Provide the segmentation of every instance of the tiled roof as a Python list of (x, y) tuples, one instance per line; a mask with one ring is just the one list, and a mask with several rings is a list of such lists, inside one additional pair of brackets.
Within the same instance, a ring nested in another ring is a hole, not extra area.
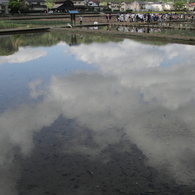
[(28, 2), (35, 2), (44, 3), (44, 0), (25, 0)]
[(136, 1), (141, 5), (143, 5), (147, 3), (143, 1)]
[(5, 3), (9, 3), (9, 1), (7, 0), (0, 0), (0, 4)]
[(131, 2), (127, 2), (124, 1), (120, 3), (131, 4)]
[(45, 5), (41, 5), (33, 4), (33, 8), (47, 8), (47, 6)]
[(54, 2), (57, 3), (62, 3), (70, 0), (58, 0)]
[(54, 9), (55, 9), (61, 6), (62, 5), (64, 4), (56, 4), (51, 8)]
[(89, 0), (92, 2), (99, 3), (101, 1), (97, 0)]

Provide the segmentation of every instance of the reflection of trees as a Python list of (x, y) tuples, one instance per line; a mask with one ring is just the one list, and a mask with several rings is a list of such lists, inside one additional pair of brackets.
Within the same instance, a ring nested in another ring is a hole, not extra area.
[[(47, 33), (37, 33), (25, 34), (15, 35), (8, 37), (3, 37), (1, 38), (0, 51), (0, 55), (10, 55), (18, 51), (18, 47), (21, 46), (26, 47), (24, 46), (29, 46), (34, 47), (43, 46), (48, 47), (56, 44), (62, 41), (67, 43), (68, 44), (72, 43), (71, 42), (71, 34), (59, 33), (54, 32), (51, 32)], [(93, 36), (83, 35), (77, 34), (76, 37), (77, 41), (77, 45), (82, 43), (86, 44), (90, 44), (94, 42), (98, 42), (102, 43), (110, 41), (114, 42), (118, 42), (123, 40), (119, 38), (112, 38), (100, 36)]]
[[(37, 34), (28, 34), (24, 35), (24, 34), (20, 36), (21, 41), (21, 45), (19, 46), (51, 46), (57, 44), (57, 43), (62, 41), (68, 43), (66, 44), (70, 44), (71, 42), (72, 35), (70, 34), (63, 33), (49, 32), (51, 33)], [(81, 36), (80, 34), (76, 34), (77, 44), (86, 43), (84, 44), (89, 44), (95, 42), (101, 42), (101, 43), (110, 41), (117, 42), (121, 41), (123, 39), (117, 38), (112, 38), (112, 39), (108, 37), (96, 36), (83, 35)]]
[(1, 37), (0, 40), (0, 56), (4, 56), (11, 55), (18, 51), (18, 46), (19, 42), (12, 36), (10, 37)]
[[(55, 45), (60, 42), (64, 42), (68, 44), (72, 44), (71, 39), (72, 39), (72, 35), (61, 32), (49, 32), (43, 33), (45, 32), (41, 33), (34, 33), (24, 34), (14, 35), (7, 37), (1, 37), (0, 40), (1, 41), (0, 48), (0, 55), (2, 56), (9, 55), (13, 54), (18, 51), (18, 47), (24, 47), (26, 46), (37, 47), (41, 46), (48, 47)], [(94, 42), (99, 43), (105, 43), (110, 41), (115, 42), (119, 42), (123, 40), (122, 38), (109, 37), (105, 36), (94, 36), (82, 34), (75, 34), (76, 42), (76, 44), (90, 44)], [(144, 40), (146, 41), (141, 40), (142, 43), (147, 43), (148, 41)], [(151, 44), (158, 44), (153, 42), (149, 42), (150, 45)], [(163, 43), (157, 43), (160, 45)]]
[[(115, 42), (119, 42), (123, 40), (122, 38), (116, 38), (112, 37), (111, 39), (111, 37), (101, 36), (95, 36), (83, 35), (83, 37), (81, 41), (81, 43), (89, 44), (95, 42), (101, 43), (105, 43), (110, 41)], [(77, 42), (79, 41), (78, 39)]]
[[(55, 45), (60, 42), (64, 42), (68, 44), (72, 44), (71, 40), (72, 36), (71, 34), (67, 34), (63, 32), (49, 32), (43, 33), (45, 32), (41, 33), (32, 33), (26, 34), (14, 35), (7, 37), (1, 37), (0, 40), (1, 41), (0, 48), (0, 55), (10, 55), (18, 51), (18, 47), (20, 46), (24, 47), (27, 46), (36, 47), (40, 46), (49, 47)], [(94, 42), (101, 43), (105, 43), (110, 41), (115, 42), (119, 42), (123, 40), (122, 38), (109, 37), (105, 36), (96, 36), (81, 34), (78, 34), (74, 35), (76, 39), (76, 44), (82, 44), (80, 43), (86, 44), (90, 44)], [(174, 35), (175, 33), (179, 35), (183, 35), (184, 31), (172, 30), (168, 30), (166, 31), (162, 30), (161, 34), (165, 34)], [(152, 42), (145, 40), (136, 40), (136, 41), (148, 44), (160, 45), (164, 45), (165, 43), (156, 42)], [(185, 36), (194, 36), (192, 31), (185, 31)]]

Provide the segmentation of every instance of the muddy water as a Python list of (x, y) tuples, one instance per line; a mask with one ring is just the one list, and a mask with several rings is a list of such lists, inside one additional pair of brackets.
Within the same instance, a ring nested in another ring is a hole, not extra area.
[(39, 195), (48, 194), (55, 195), (68, 194), (72, 195), (85, 194), (193, 194), (195, 189), (194, 183), (195, 179), (194, 119), (195, 115), (194, 60), (195, 47), (187, 45), (169, 44), (150, 42), (138, 42), (127, 39), (111, 39), (103, 37), (91, 37), (80, 34), (74, 35), (59, 33), (46, 33), (42, 34), (30, 34), (0, 37), (0, 140), (0, 186), (0, 194), (15, 195)]
[(114, 31), (126, 32), (126, 33), (130, 32), (131, 33), (153, 33), (165, 35), (184, 36), (184, 37), (188, 36), (193, 37), (195, 36), (195, 32), (194, 30), (186, 29), (173, 29), (175, 28), (169, 29), (165, 27), (163, 28), (159, 27), (161, 26), (156, 25), (156, 27), (146, 27), (132, 26), (128, 27), (126, 26), (108, 27), (103, 27), (99, 28), (102, 29), (104, 28), (105, 30)]

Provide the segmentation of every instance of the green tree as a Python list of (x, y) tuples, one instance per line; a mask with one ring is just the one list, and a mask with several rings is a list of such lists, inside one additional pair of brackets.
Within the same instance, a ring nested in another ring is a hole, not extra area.
[(26, 0), (21, 0), (20, 3), (20, 12), (24, 12), (28, 11), (30, 7), (25, 1)]
[(177, 10), (181, 10), (184, 6), (184, 2), (182, 1), (176, 1), (174, 4), (174, 5)]
[(25, 12), (29, 10), (29, 5), (24, 2), (26, 1), (22, 0), (10, 0), (9, 3), (10, 12), (12, 13)]
[(46, 5), (50, 10), (54, 5), (56, 0), (44, 0), (44, 5)]
[(19, 0), (10, 0), (9, 3), (10, 12), (13, 13), (18, 13), (20, 7), (20, 3)]

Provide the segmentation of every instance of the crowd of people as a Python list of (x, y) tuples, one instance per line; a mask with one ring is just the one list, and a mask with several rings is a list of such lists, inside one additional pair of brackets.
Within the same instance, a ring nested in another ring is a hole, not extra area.
[(161, 32), (161, 29), (157, 27), (158, 28), (154, 28), (140, 27), (132, 27), (120, 26), (116, 28), (117, 31), (124, 32), (131, 32), (135, 33), (133, 32), (140, 33), (157, 33)]
[[(116, 16), (116, 21), (119, 22), (151, 22), (158, 21), (175, 20), (190, 19), (194, 19), (193, 14), (192, 16), (188, 15), (187, 16), (183, 14), (173, 14), (165, 13), (167, 14), (155, 13), (128, 13), (124, 14), (122, 13), (118, 13)], [(106, 17), (108, 23), (111, 19), (111, 14), (107, 14)]]

